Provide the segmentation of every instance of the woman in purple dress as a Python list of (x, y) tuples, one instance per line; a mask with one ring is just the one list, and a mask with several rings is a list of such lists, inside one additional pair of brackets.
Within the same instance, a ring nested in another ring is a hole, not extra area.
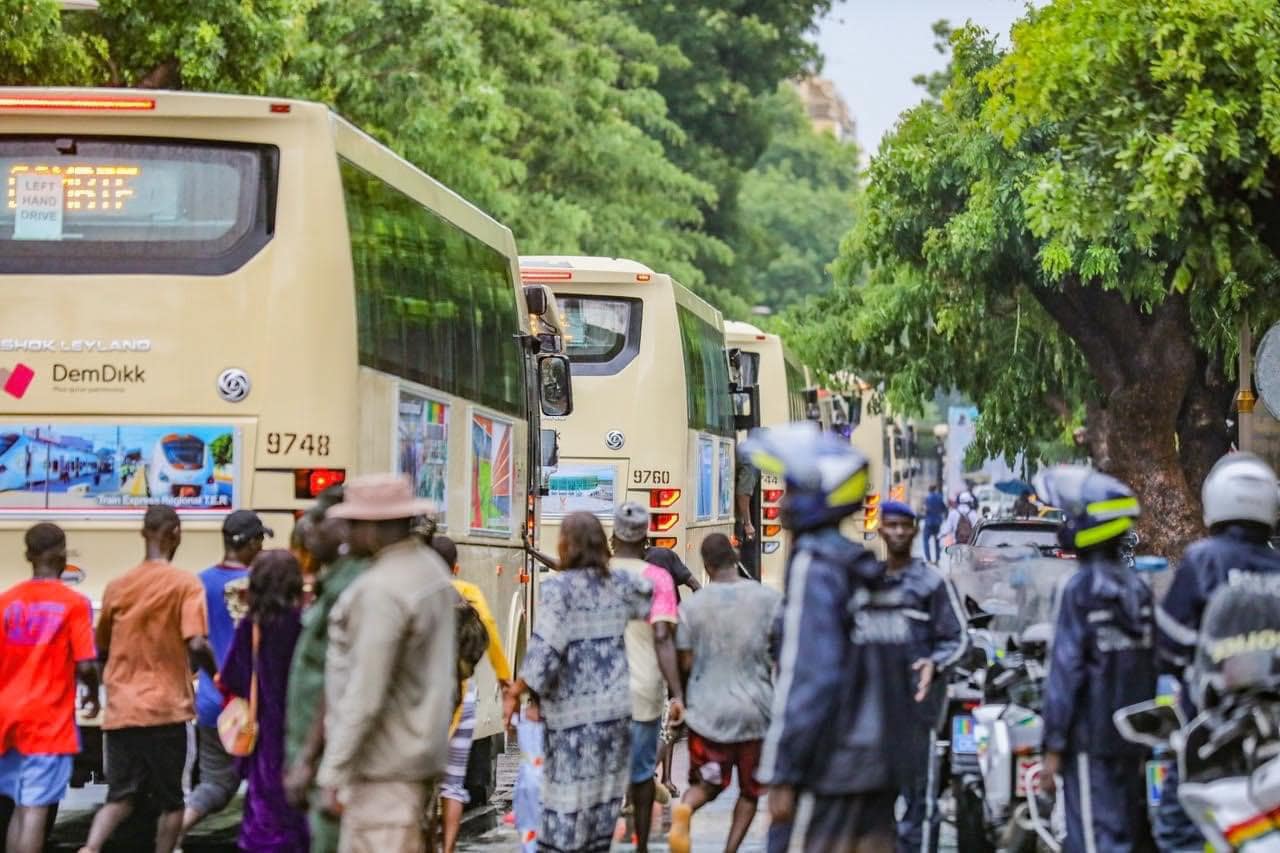
[[(308, 849), (307, 815), (288, 806), (283, 788), (286, 693), (289, 669), (301, 627), (299, 607), (302, 590), (302, 578), (299, 563), (289, 551), (275, 549), (262, 552), (251, 564), (248, 595), (248, 618), (241, 619), (219, 677), (225, 692), (248, 699), (254, 671), (258, 680), (258, 734), (255, 752), (240, 761), (240, 770), (248, 781), (239, 849), (256, 853), (292, 853)], [(255, 668), (253, 648), (253, 626), (259, 626), (259, 640)]]

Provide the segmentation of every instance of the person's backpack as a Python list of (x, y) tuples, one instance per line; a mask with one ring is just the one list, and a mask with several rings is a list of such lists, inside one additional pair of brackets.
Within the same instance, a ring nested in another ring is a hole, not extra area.
[(465, 681), (472, 676), (479, 661), (486, 653), (490, 639), (486, 628), (477, 610), (460, 594), (455, 608), (457, 651), (457, 673), (459, 682)]
[(970, 515), (961, 510), (959, 519), (956, 526), (955, 535), (955, 540), (957, 544), (970, 544), (973, 533), (974, 525)]

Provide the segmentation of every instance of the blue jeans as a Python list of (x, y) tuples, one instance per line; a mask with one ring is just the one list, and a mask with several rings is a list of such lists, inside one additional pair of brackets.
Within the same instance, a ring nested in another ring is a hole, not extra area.
[(630, 779), (631, 784), (640, 784), (653, 779), (656, 773), (658, 744), (661, 727), (661, 718), (651, 721), (631, 721), (632, 741), (631, 746)]
[(940, 523), (934, 523), (926, 522), (923, 529), (923, 534), (924, 538), (923, 547), (926, 561), (937, 563), (940, 559)]

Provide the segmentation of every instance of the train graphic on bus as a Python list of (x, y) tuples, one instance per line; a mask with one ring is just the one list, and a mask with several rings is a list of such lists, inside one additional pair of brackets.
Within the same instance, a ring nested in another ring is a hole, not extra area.
[(155, 443), (147, 470), (147, 484), (150, 497), (160, 497), (193, 498), (214, 490), (216, 484), (213, 457), (207, 444), (197, 436), (190, 434), (167, 434)]
[(234, 506), (236, 477), (234, 427), (168, 424), (156, 425), (108, 425), (73, 423), (32, 425), (0, 423), (0, 510), (12, 511), (47, 510), (142, 509), (152, 503), (164, 503), (183, 509), (227, 510)]
[(85, 477), (95, 476), (101, 481), (101, 475), (110, 472), (110, 462), (102, 459), (90, 444), (71, 438), (59, 440), (20, 432), (0, 432), (0, 491), (24, 490), (34, 486), (54, 483), (67, 484)]

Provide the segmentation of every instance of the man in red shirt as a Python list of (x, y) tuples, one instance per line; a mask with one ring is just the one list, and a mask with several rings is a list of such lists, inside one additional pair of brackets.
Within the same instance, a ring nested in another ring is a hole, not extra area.
[(67, 557), (65, 533), (56, 525), (41, 522), (25, 533), (26, 558), (33, 566), (33, 577), (0, 594), (0, 707), (0, 795), (13, 799), (16, 808), (8, 829), (5, 849), (14, 853), (38, 853), (43, 849), (48, 808), (62, 800), (71, 775), (73, 756), (80, 751), (80, 738), (75, 723), (76, 677), (87, 687), (82, 706), (91, 716), (98, 712), (98, 680), (90, 601), (60, 581)]

